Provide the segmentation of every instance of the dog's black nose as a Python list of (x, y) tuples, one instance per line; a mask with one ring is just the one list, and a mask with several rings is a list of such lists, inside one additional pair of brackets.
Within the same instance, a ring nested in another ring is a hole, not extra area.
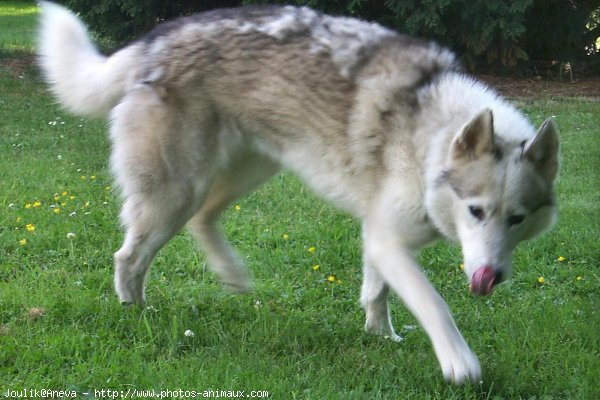
[(503, 280), (503, 275), (502, 271), (498, 270), (496, 270), (495, 273), (494, 286), (502, 282)]

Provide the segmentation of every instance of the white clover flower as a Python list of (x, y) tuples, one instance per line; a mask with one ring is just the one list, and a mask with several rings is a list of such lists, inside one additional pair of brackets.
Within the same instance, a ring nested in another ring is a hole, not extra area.
[(195, 335), (195, 333), (189, 329), (184, 332), (184, 336), (189, 337), (194, 337)]

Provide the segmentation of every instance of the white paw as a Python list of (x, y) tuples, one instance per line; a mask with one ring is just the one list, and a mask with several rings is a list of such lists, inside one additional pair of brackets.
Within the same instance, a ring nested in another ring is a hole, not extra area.
[(391, 333), (393, 334), (389, 334), (382, 336), (386, 339), (392, 340), (392, 341), (396, 342), (400, 342), (404, 340), (405, 339), (395, 333)]
[(444, 377), (446, 380), (456, 384), (462, 384), (468, 382), (478, 382), (481, 378), (481, 367), (477, 356), (468, 348), (450, 355), (449, 353), (439, 357), (440, 363)]
[(242, 262), (233, 262), (231, 263), (217, 263), (212, 266), (212, 270), (216, 273), (224, 287), (229, 291), (238, 294), (253, 292), (253, 285), (247, 270)]
[(222, 283), (226, 289), (235, 294), (240, 294), (249, 293), (253, 291), (253, 283), (249, 280), (236, 280), (232, 281), (222, 281)]
[(376, 323), (372, 323), (372, 321), (367, 320), (365, 327), (365, 331), (368, 333), (374, 334), (393, 341), (396, 342), (400, 342), (404, 340), (402, 337), (395, 333), (393, 327), (389, 324), (387, 320), (381, 320)]
[(115, 276), (114, 287), (121, 304), (126, 305), (133, 305), (133, 304), (142, 306), (145, 305), (145, 297), (143, 280), (134, 280), (128, 279), (129, 277), (117, 273)]

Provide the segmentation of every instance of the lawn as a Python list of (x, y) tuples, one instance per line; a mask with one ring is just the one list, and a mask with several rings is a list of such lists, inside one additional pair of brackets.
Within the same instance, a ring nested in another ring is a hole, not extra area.
[(234, 295), (224, 292), (207, 267), (189, 234), (182, 232), (160, 252), (153, 265), (147, 289), (148, 308), (121, 307), (112, 288), (112, 257), (123, 237), (117, 221), (119, 205), (107, 167), (109, 148), (105, 122), (83, 119), (61, 110), (50, 97), (30, 57), (35, 26), (35, 7), (26, 2), (0, 2), (0, 335), (0, 393), (15, 396), (27, 390), (72, 390), (80, 397), (132, 396), (133, 390), (176, 391), (244, 391), (244, 395), (280, 399), (600, 399), (600, 181), (600, 102), (575, 98), (514, 99), (536, 125), (553, 114), (561, 128), (563, 156), (559, 189), (560, 222), (541, 239), (520, 246), (514, 257), (515, 276), (488, 298), (472, 298), (460, 267), (460, 249), (441, 243), (425, 250), (419, 259), (428, 276), (446, 299), (465, 338), (479, 356), (484, 370), (483, 383), (458, 387), (445, 384), (427, 336), (398, 300), (392, 302), (393, 321), (405, 340), (399, 344), (363, 333), (363, 314), (358, 304), (361, 275), (360, 229), (355, 221), (315, 198), (291, 175), (283, 174), (231, 207), (225, 216), (224, 229), (246, 259), (257, 286), (252, 294)]

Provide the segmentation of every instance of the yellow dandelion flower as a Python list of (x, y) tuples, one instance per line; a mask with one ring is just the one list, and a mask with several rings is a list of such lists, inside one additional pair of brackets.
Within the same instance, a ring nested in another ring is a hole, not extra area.
[(69, 200), (74, 200), (76, 197), (74, 195), (70, 195), (72, 196), (69, 196)]
[(32, 206), (32, 204), (30, 203), (26, 203), (24, 207), (26, 209), (30, 209)]
[(289, 240), (289, 235), (287, 234), (283, 234), (283, 240), (287, 240), (285, 241)]
[(53, 213), (58, 214), (62, 211), (61, 210), (59, 207), (55, 207), (53, 210)]
[(90, 202), (88, 201), (86, 202), (85, 202), (83, 206), (84, 208), (88, 208), (90, 206)]
[(34, 208), (38, 208), (41, 207), (41, 202), (39, 201), (34, 201), (33, 206)]
[(320, 269), (320, 265), (317, 264), (317, 265), (312, 266), (312, 268), (314, 271), (318, 271)]
[(53, 197), (54, 201), (58, 201), (60, 198), (59, 194), (57, 193), (55, 193)]
[(96, 179), (96, 175), (91, 175), (90, 178), (91, 180), (95, 180)]
[(330, 275), (327, 277), (327, 281), (331, 283), (335, 282), (337, 278), (336, 277), (335, 275)]
[(310, 247), (306, 250), (311, 253), (315, 253), (316, 252), (316, 248), (313, 246)]
[(544, 284), (545, 282), (545, 278), (542, 276), (540, 276), (537, 280), (538, 283), (540, 284)]
[(35, 231), (36, 229), (36, 227), (32, 224), (26, 224), (26, 231), (31, 232)]
[(80, 178), (81, 180), (85, 180), (88, 178), (84, 175), (81, 175)]
[(557, 259), (558, 262), (561, 262), (565, 261), (565, 257), (563, 256), (559, 256)]
[(577, 276), (576, 279), (578, 281), (580, 281), (584, 278), (581, 276)]
[(459, 266), (460, 269), (463, 270), (465, 269), (463, 268), (465, 268), (463, 263), (462, 262)]
[(238, 204), (237, 203), (234, 207), (235, 211), (239, 211), (241, 210), (241, 206)]
[(61, 194), (63, 196), (65, 196), (69, 193), (67, 191), (63, 191)]
[(27, 240), (26, 239), (23, 239), (19, 240), (19, 245), (21, 246), (25, 246), (27, 244)]

